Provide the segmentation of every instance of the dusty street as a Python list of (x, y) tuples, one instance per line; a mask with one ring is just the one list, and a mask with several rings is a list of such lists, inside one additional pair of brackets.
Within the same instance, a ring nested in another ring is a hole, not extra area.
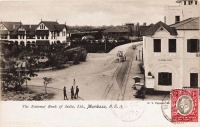
[[(132, 53), (127, 54), (127, 61), (122, 63), (117, 63), (116, 60), (116, 55), (119, 50), (124, 52), (125, 53), (129, 47), (136, 43), (131, 43), (129, 44), (123, 45), (115, 48), (109, 53), (102, 54), (98, 53), (94, 53), (88, 54), (87, 61), (83, 62), (78, 65), (69, 66), (69, 67), (61, 70), (57, 70), (45, 71), (39, 72), (37, 77), (33, 78), (28, 84), (29, 85), (43, 86), (43, 77), (48, 77), (53, 79), (53, 82), (47, 86), (53, 88), (60, 89), (60, 92), (56, 93), (55, 92), (55, 97), (52, 99), (58, 100), (62, 100), (63, 98), (63, 94), (62, 90), (65, 85), (69, 93), (71, 87), (73, 84), (73, 79), (77, 80), (76, 81), (76, 85), (78, 85), (80, 89), (79, 95), (82, 99), (87, 100), (97, 100), (112, 99), (112, 97), (115, 93), (117, 91), (122, 88), (122, 82), (124, 77), (123, 76), (126, 72), (130, 62), (131, 56), (128, 56)], [(117, 83), (119, 83), (118, 87), (114, 81), (115, 77), (117, 77)]]
[[(136, 98), (133, 96), (136, 91), (132, 89), (132, 85), (134, 84), (134, 80), (132, 79), (134, 76), (138, 76), (142, 77), (141, 82), (143, 82), (143, 74), (140, 74), (140, 71), (138, 65), (141, 61), (139, 61), (139, 56), (141, 60), (142, 42), (134, 42), (136, 43), (131, 43), (116, 47), (111, 52), (107, 53), (89, 53), (87, 57), (87, 61), (83, 62), (78, 65), (73, 65), (61, 70), (56, 70), (44, 71), (38, 72), (38, 76), (33, 78), (28, 83), (28, 85), (35, 86), (41, 86), (41, 89), (43, 89), (43, 77), (48, 77), (53, 79), (52, 83), (48, 85), (50, 91), (54, 92), (54, 97), (53, 95), (52, 100), (63, 100), (63, 92), (62, 90), (65, 85), (67, 89), (68, 98), (70, 98), (70, 89), (73, 84), (73, 79), (77, 80), (75, 84), (80, 88), (79, 96), (80, 100), (142, 100)], [(123, 51), (126, 57), (126, 61), (122, 62), (117, 62), (116, 57), (117, 51)], [(146, 95), (146, 99), (150, 100), (154, 99), (162, 100), (163, 96), (153, 96)], [(133, 45), (137, 45), (137, 49), (133, 49)], [(137, 56), (137, 61), (136, 59)]]

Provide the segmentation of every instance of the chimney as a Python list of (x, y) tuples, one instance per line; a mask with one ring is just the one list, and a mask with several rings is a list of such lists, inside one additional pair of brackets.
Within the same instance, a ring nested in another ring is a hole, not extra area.
[(31, 29), (31, 25), (29, 25), (30, 30)]
[(13, 29), (15, 29), (15, 25), (13, 25)]

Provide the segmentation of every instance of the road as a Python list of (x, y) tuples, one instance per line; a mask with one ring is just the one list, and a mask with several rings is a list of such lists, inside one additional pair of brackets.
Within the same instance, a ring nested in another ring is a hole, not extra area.
[(119, 63), (118, 67), (117, 67), (116, 71), (113, 76), (113, 81), (112, 85), (108, 86), (106, 95), (104, 99), (107, 100), (124, 100), (124, 98), (127, 82), (129, 76), (129, 72), (132, 65), (132, 62), (134, 58), (135, 54), (135, 50), (133, 48), (134, 45), (137, 45), (142, 42), (135, 42), (137, 43), (133, 43), (127, 50), (125, 54), (126, 58), (126, 61)]
[[(32, 79), (32, 80), (28, 82), (28, 85), (37, 86), (43, 86), (43, 77), (48, 77), (53, 79), (52, 83), (48, 85), (49, 88), (53, 88), (60, 89), (60, 93), (59, 91), (55, 93), (55, 97), (54, 97), (57, 101), (60, 97), (60, 99), (63, 99), (62, 90), (65, 85), (69, 93), (71, 87), (73, 83), (73, 79), (76, 79), (76, 85), (78, 85), (80, 90), (80, 94), (79, 95), (82, 99), (87, 100), (122, 100), (125, 92), (127, 79), (130, 69), (129, 69), (132, 63), (132, 58), (134, 54), (134, 50), (132, 49), (132, 45), (138, 44), (138, 42), (134, 43), (131, 43), (119, 46), (114, 49), (109, 53), (102, 54), (98, 53), (88, 54), (87, 61), (82, 63), (78, 65), (69, 66), (69, 67), (59, 70), (54, 70), (44, 71), (38, 72), (38, 76), (33, 78)], [(127, 54), (126, 55), (127, 61), (119, 63), (116, 62), (116, 55), (118, 51), (122, 51)], [(116, 94), (120, 94), (120, 99), (115, 97)]]

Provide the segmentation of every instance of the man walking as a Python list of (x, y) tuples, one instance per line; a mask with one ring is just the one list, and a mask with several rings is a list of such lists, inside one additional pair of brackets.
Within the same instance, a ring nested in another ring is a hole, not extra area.
[(78, 97), (79, 89), (77, 85), (76, 88), (75, 98), (78, 99)]
[(64, 96), (64, 100), (67, 99), (68, 100), (66, 92), (66, 87), (64, 86), (63, 92)]

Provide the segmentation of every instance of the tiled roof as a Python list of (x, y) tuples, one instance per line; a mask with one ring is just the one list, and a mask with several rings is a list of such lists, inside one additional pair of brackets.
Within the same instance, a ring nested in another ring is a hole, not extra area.
[(151, 27), (153, 26), (140, 26), (139, 31), (140, 29), (140, 34), (143, 35), (144, 35), (146, 30), (147, 30)]
[(34, 35), (35, 33), (35, 31), (38, 25), (23, 25), (22, 27), (26, 30), (26, 34), (29, 35)]
[(56, 21), (57, 22), (53, 21), (42, 21), (39, 23), (44, 23), (45, 26), (51, 31), (57, 31), (58, 32), (62, 31), (65, 26), (66, 28), (66, 25), (64, 24), (60, 24)]
[(14, 31), (14, 30), (19, 28), (21, 24), (21, 22), (2, 22), (9, 31)]
[(161, 27), (165, 28), (170, 34), (171, 35), (178, 35), (176, 29), (173, 27), (171, 27), (160, 21), (160, 22), (157, 23), (145, 31), (144, 34), (146, 36), (150, 36), (154, 35), (157, 30)]
[(124, 28), (120, 27), (112, 27), (107, 29), (103, 32), (106, 33), (124, 33), (128, 32), (128, 30)]
[(199, 26), (200, 28), (199, 23), (200, 25), (199, 17), (194, 17), (196, 18), (189, 18), (185, 20), (181, 21), (178, 23), (170, 25), (170, 27), (174, 27), (178, 30), (199, 30)]
[(59, 25), (59, 23), (58, 22), (50, 21), (41, 21), (42, 24), (43, 22), (45, 26), (51, 31), (56, 31), (56, 29), (55, 25)]
[(56, 31), (62, 31), (65, 27), (66, 29), (66, 25), (64, 24), (58, 24), (60, 25), (55, 25)]

